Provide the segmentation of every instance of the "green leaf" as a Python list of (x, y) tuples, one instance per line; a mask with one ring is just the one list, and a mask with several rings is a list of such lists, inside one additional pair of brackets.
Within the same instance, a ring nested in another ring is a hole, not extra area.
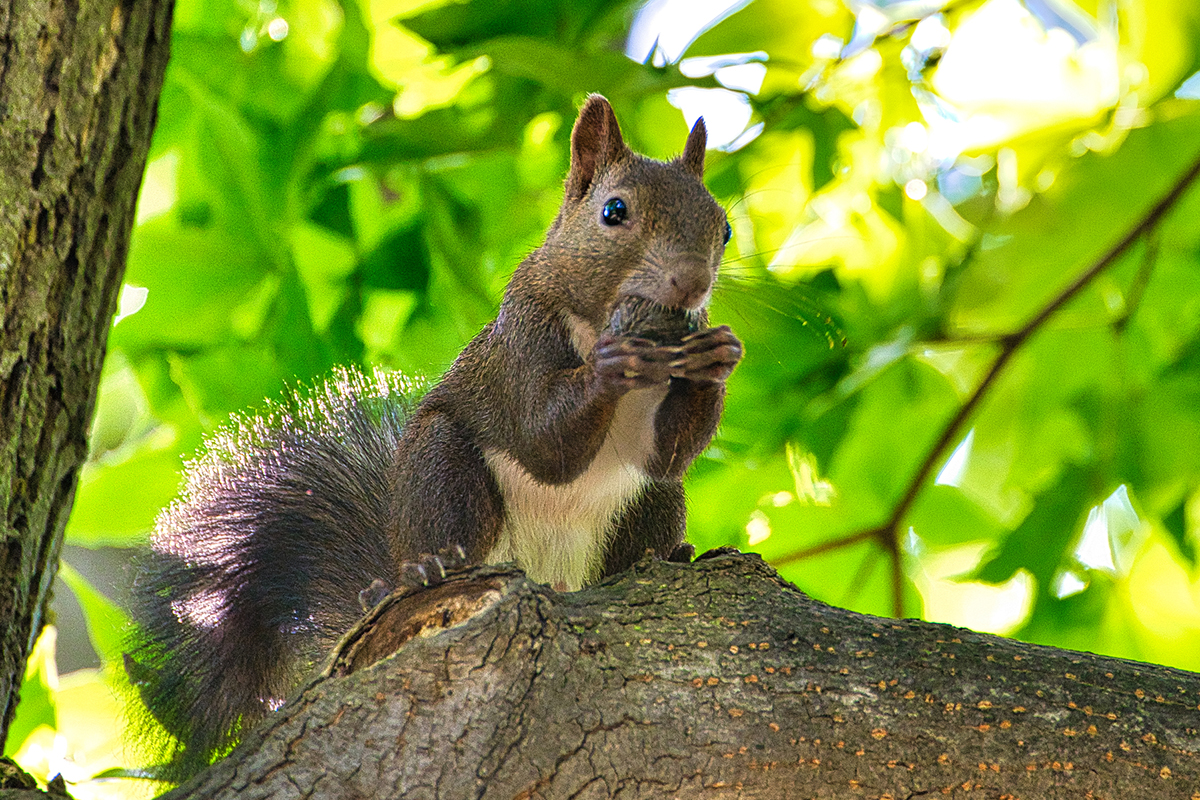
[(1193, 537), (1189, 535), (1186, 516), (1187, 500), (1180, 502), (1167, 514), (1162, 517), (1163, 526), (1186, 561), (1189, 567), (1194, 569), (1197, 563), (1196, 543)]
[(16, 753), (32, 733), (41, 726), (57, 728), (57, 708), (53, 686), (57, 684), (58, 675), (55, 660), (55, 643), (58, 629), (49, 625), (44, 627), (27, 660), (25, 673), (20, 689), (20, 699), (15, 716), (7, 730), (3, 755), (9, 757)]
[(816, 110), (813, 106), (813, 101), (808, 95), (775, 97), (766, 102), (753, 101), (755, 106), (764, 119), (771, 123), (773, 131), (806, 130), (811, 134), (814, 148), (812, 186), (813, 191), (817, 191), (833, 181), (840, 156), (839, 141), (842, 134), (857, 128), (852, 120), (836, 107)]
[(1200, 439), (1200, 368), (1172, 370), (1161, 376), (1153, 391), (1142, 397), (1133, 412), (1136, 435), (1133, 445), (1143, 478), (1164, 486), (1172, 486), (1182, 480), (1193, 487), (1200, 478), (1200, 449), (1195, 445)]
[(428, 245), (425, 239), (423, 225), (414, 225), (388, 233), (374, 249), (363, 257), (360, 268), (363, 287), (390, 290), (410, 290), (424, 292), (428, 285), (431, 267), (431, 257)]
[(987, 229), (982, 248), (962, 276), (951, 317), (953, 324), (974, 333), (999, 333), (1015, 329), (1060, 292), (1137, 224), (1200, 155), (1200, 107), (1190, 113), (1131, 131), (1126, 142), (1112, 154), (1091, 153), (1068, 166), (1045, 194), (1037, 195), (1025, 209)]
[[(852, 546), (838, 549), (780, 568), (781, 577), (809, 593), (817, 592), (830, 602), (855, 611), (887, 617), (893, 614), (891, 573), (889, 557), (875, 541), (865, 541)], [(920, 608), (919, 598), (911, 588), (910, 582), (905, 580), (905, 608), (914, 613)]]
[(277, 395), (285, 380), (299, 379), (305, 380), (322, 373), (321, 369), (301, 371), (289, 370), (283, 365), (272, 347), (265, 345), (232, 346), (213, 348), (193, 356), (178, 357), (173, 366), (173, 375), (193, 403), (202, 409), (211, 425), (219, 424), (228, 414), (237, 410), (261, 405), (263, 399)]
[(1102, 649), (1107, 652), (1135, 659), (1140, 653), (1127, 629), (1122, 631), (1112, 581), (1102, 574), (1093, 574), (1087, 589), (1064, 598), (1058, 598), (1046, 593), (1041, 593), (1027, 622), (1012, 634), (1017, 638), (1036, 643), (1062, 643), (1056, 646), (1085, 650), (1096, 648), (1101, 640), (1108, 640), (1109, 646)]
[(598, 91), (620, 107), (621, 98), (637, 98), (681, 86), (701, 86), (714, 88), (720, 85), (712, 78), (686, 78), (675, 66), (656, 68), (637, 64), (621, 53), (610, 51), (581, 51), (568, 45), (533, 37), (507, 36), (487, 41), (466, 53), (486, 54), (491, 60), (493, 71), (533, 81), (568, 97)]
[(472, 154), (501, 147), (516, 148), (520, 143), (526, 123), (545, 109), (531, 102), (529, 81), (511, 79), (492, 83), (497, 102), (478, 106), (456, 106), (431, 110), (414, 119), (406, 120), (385, 117), (365, 130), (361, 160), (364, 164), (390, 167), (401, 160), (418, 160), (449, 154)]
[(887, 508), (898, 500), (926, 452), (933, 443), (941, 426), (958, 407), (958, 397), (951, 384), (938, 371), (923, 363), (909, 358), (904, 358), (877, 372), (868, 363), (857, 375), (851, 375), (844, 383), (863, 380), (862, 395), (846, 435), (838, 449), (829, 470), (830, 478), (840, 492), (861, 491), (863, 500), (873, 499), (881, 518)]
[[(706, 458), (692, 471), (687, 482), (688, 498), (688, 539), (701, 551), (723, 546), (744, 546), (746, 538), (745, 526), (763, 498), (791, 489), (794, 485), (785, 459), (781, 454), (769, 460), (747, 464), (739, 460), (723, 460), (721, 451), (710, 449)], [(792, 541), (788, 528), (778, 528), (785, 540), (784, 547)]]
[(1052, 596), (1054, 580), (1070, 546), (1077, 540), (1085, 513), (1097, 501), (1092, 490), (1091, 474), (1083, 467), (1069, 466), (1061, 474), (1057, 483), (1035, 498), (1033, 507), (1020, 525), (1003, 539), (998, 548), (981, 563), (974, 575), (975, 579), (997, 584), (1007, 581), (1020, 569), (1025, 569), (1037, 579), (1038, 597)]
[(322, 195), (320, 200), (309, 213), (309, 219), (333, 233), (348, 239), (354, 238), (354, 231), (350, 208), (350, 186), (346, 183), (337, 183), (332, 186)]
[(72, 544), (93, 547), (109, 546), (126, 547), (144, 543), (158, 512), (174, 498), (179, 484), (180, 448), (173, 435), (162, 441), (148, 440), (129, 457), (117, 463), (90, 463), (84, 468), (67, 528), (67, 540)]
[(350, 237), (331, 234), (329, 229), (302, 222), (292, 228), (292, 251), (298, 273), (303, 284), (313, 327), (319, 331), (327, 330), (337, 312), (344, 304), (351, 289), (349, 283), (357, 262), (354, 244)]
[(403, 25), (443, 51), (450, 51), (502, 35), (529, 35), (574, 42), (586, 30), (600, 19), (637, 6), (634, 0), (479, 0), (442, 5), (402, 19)]
[(957, 487), (945, 485), (934, 485), (921, 492), (906, 520), (923, 542), (931, 546), (940, 547), (955, 545), (973, 541), (989, 541), (995, 539), (1002, 529), (1000, 522), (989, 512)]
[(127, 632), (131, 623), (128, 615), (116, 604), (94, 588), (90, 582), (68, 564), (62, 562), (58, 573), (78, 600), (83, 611), (92, 644), (108, 669), (118, 669), (122, 659), (121, 655), (125, 646)]
[(198, 128), (196, 142), (197, 168), (206, 176), (208, 185), (219, 190), (220, 212), (224, 225), (233, 226), (256, 243), (260, 258), (267, 259), (274, 253), (278, 230), (285, 208), (267, 198), (264, 188), (268, 185), (267, 174), (281, 154), (273, 153), (273, 159), (264, 161), (260, 147), (265, 144), (254, 127), (237, 107), (186, 72), (180, 71), (176, 78), (184, 88), (195, 111)]
[(701, 35), (687, 50), (687, 56), (714, 56), (732, 53), (767, 52), (771, 59), (786, 63), (796, 74), (801, 72), (812, 62), (811, 45), (820, 35), (829, 34), (848, 40), (854, 24), (854, 14), (842, 4), (821, 2), (817, 0), (757, 0), (743, 4), (730, 16)]
[(165, 215), (149, 221), (136, 229), (131, 246), (125, 278), (127, 283), (147, 288), (149, 292), (143, 308), (117, 325), (113, 333), (114, 345), (134, 350), (155, 347), (187, 350), (219, 344), (231, 338), (234, 312), (243, 305), (247, 296), (268, 274), (269, 265), (261, 259), (254, 243), (218, 232), (177, 226)]

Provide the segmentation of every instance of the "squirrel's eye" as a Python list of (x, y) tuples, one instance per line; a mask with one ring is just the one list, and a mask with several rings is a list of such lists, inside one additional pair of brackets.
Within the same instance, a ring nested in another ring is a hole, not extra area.
[(725, 244), (728, 244), (731, 238), (732, 234), (732, 230), (729, 222), (726, 219), (723, 240)]
[(601, 216), (605, 224), (609, 226), (615, 226), (620, 224), (627, 219), (627, 207), (624, 201), (619, 198), (611, 198), (603, 205)]

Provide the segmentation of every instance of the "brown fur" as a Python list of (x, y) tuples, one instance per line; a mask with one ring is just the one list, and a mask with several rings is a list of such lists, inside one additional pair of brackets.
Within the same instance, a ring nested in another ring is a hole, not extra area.
[[(727, 218), (702, 184), (706, 134), (703, 121), (696, 122), (681, 157), (665, 164), (633, 153), (625, 144), (610, 105), (601, 97), (592, 95), (582, 109), (572, 134), (572, 163), (561, 208), (542, 245), (516, 269), (496, 319), (470, 343), (441, 382), (422, 403), (406, 429), (397, 458), (397, 509), (392, 546), (397, 559), (459, 543), (475, 558), (487, 557), (505, 526), (502, 490), (483, 455), (498, 450), (517, 462), (536, 481), (551, 485), (568, 484), (583, 475), (614, 432), (610, 429), (620, 399), (635, 388), (666, 386), (666, 397), (653, 411), (654, 442), (645, 463), (632, 465), (646, 474), (639, 491), (618, 506), (608, 527), (611, 546), (623, 552), (604, 556), (604, 574), (625, 567), (648, 547), (666, 556), (684, 539), (683, 500), (679, 477), (712, 437), (721, 412), (725, 379), (741, 355), (740, 345), (727, 328), (704, 328), (679, 349), (601, 333), (620, 298), (636, 294), (666, 306), (704, 309), (723, 254)], [(613, 196), (625, 201), (629, 218), (619, 226), (607, 226), (601, 220), (601, 208)]]

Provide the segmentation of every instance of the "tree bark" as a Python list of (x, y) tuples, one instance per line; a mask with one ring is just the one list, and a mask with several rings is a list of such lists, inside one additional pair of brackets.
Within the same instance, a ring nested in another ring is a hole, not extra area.
[(648, 560), (598, 587), (563, 595), (501, 568), (474, 568), (434, 588), (392, 595), (343, 640), (327, 668), (230, 755), (169, 797), (622, 798), (662, 797), (847, 798), (977, 797), (996, 798), (1200, 798), (1200, 676), (1167, 668), (1033, 645), (920, 621), (876, 618), (826, 606), (800, 593), (754, 556), (719, 556), (687, 565)]
[(149, 144), (168, 53), (172, 0), (6, 0), (0, 4), (0, 507), (0, 744), (13, 715), (28, 651), (39, 634), (79, 470), (87, 454), (87, 436), (111, 319), (119, 293), (138, 189)]

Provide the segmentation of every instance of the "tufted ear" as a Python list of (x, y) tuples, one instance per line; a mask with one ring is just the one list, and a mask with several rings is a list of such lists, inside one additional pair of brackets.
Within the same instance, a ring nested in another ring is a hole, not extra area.
[(683, 153), (678, 160), (686, 169), (694, 174), (697, 178), (702, 179), (703, 175), (707, 136), (706, 128), (703, 118), (699, 117), (694, 125), (687, 139)]
[(608, 101), (600, 95), (594, 94), (588, 97), (574, 125), (571, 140), (571, 166), (566, 180), (565, 201), (576, 201), (585, 196), (598, 175), (607, 167), (629, 154), (629, 150), (623, 139), (614, 113)]

